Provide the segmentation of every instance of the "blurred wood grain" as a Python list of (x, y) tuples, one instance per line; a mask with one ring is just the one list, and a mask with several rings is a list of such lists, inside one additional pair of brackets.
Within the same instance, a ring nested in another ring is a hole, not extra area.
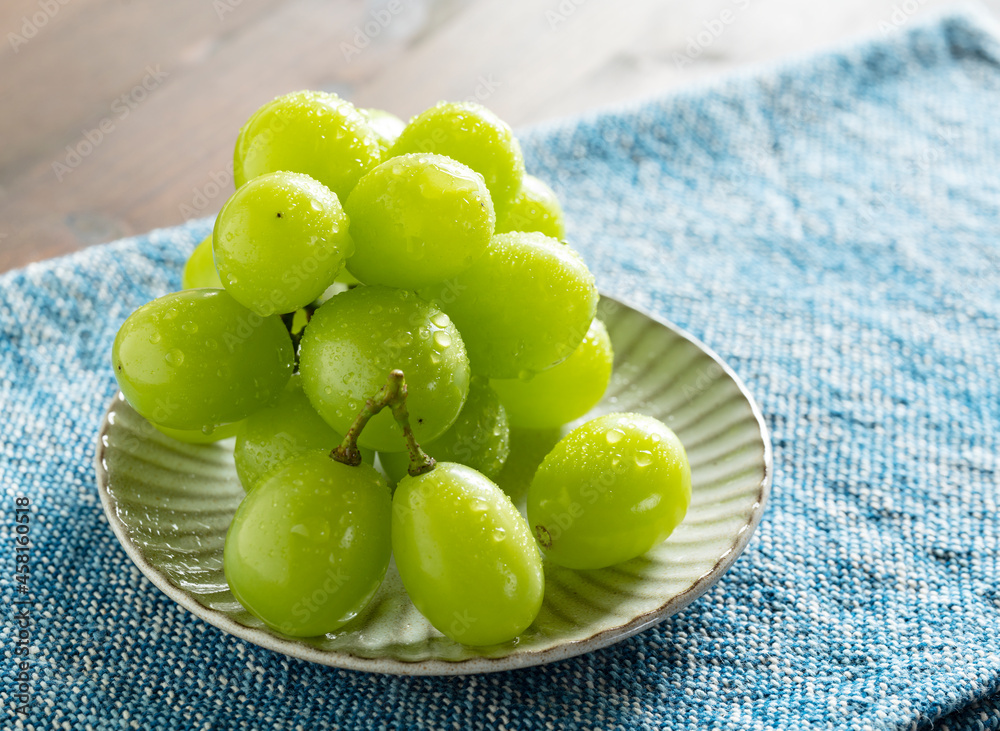
[[(841, 0), (836, 3), (809, 3), (790, 0), (631, 0), (380, 0), (372, 2), (313, 0), (6, 0), (0, 7), (0, 141), (0, 271), (127, 235), (216, 212), (230, 192), (231, 152), (239, 126), (256, 107), (274, 96), (305, 87), (334, 91), (360, 105), (387, 109), (405, 118), (441, 99), (479, 98), (515, 127), (664, 91), (742, 65), (821, 47), (855, 34), (902, 26), (946, 4), (938, 0)], [(1000, 14), (1000, 0), (989, 0), (991, 10)], [(688, 50), (698, 36), (710, 41)]]

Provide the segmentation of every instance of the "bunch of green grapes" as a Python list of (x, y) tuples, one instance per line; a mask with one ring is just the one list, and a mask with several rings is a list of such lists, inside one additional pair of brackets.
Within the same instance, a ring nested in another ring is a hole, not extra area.
[[(225, 543), (223, 566), (233, 595), (274, 632), (302, 638), (333, 632), (361, 613), (382, 582), (392, 557), (413, 604), (439, 632), (457, 642), (479, 646), (512, 642), (534, 622), (544, 599), (543, 559), (572, 568), (597, 569), (639, 556), (668, 536), (683, 518), (690, 499), (690, 472), (683, 446), (665, 425), (640, 414), (614, 414), (584, 421), (609, 384), (615, 355), (608, 330), (595, 316), (598, 298), (594, 277), (569, 243), (563, 210), (552, 187), (525, 172), (520, 146), (510, 127), (478, 103), (440, 103), (406, 122), (382, 110), (357, 108), (334, 94), (302, 90), (265, 103), (241, 128), (234, 147), (234, 190), (215, 220), (213, 232), (195, 248), (183, 271), (181, 290), (143, 305), (123, 323), (113, 346), (112, 363), (121, 391), (132, 407), (168, 437), (200, 443), (230, 439), (245, 497), (234, 516)], [(525, 517), (495, 481), (527, 489)], [(583, 424), (564, 436), (568, 422)]]

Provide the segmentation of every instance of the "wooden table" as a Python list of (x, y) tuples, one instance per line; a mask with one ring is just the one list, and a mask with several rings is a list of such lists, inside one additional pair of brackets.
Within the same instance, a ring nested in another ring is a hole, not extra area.
[[(788, 0), (478, 0), (383, 0), (363, 3), (290, 0), (7, 0), (0, 7), (0, 29), (7, 38), (0, 48), (0, 271), (217, 211), (231, 191), (231, 151), (239, 126), (256, 107), (275, 96), (304, 87), (334, 91), (361, 106), (385, 108), (405, 118), (441, 99), (478, 98), (516, 127), (654, 93), (747, 64), (820, 47), (859, 33), (886, 34), (945, 4), (943, 0), (840, 0), (831, 4)], [(1000, 12), (1000, 0), (989, 0), (992, 11)]]

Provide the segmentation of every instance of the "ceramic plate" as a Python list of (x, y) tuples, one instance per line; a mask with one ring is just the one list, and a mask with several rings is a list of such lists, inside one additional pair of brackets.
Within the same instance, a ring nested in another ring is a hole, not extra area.
[[(545, 601), (536, 622), (514, 642), (487, 648), (469, 648), (448, 640), (430, 626), (409, 601), (393, 564), (381, 589), (360, 616), (334, 634), (308, 639), (288, 638), (270, 630), (241, 607), (229, 591), (222, 569), (223, 544), (230, 520), (244, 493), (235, 473), (231, 439), (214, 445), (185, 445), (157, 432), (118, 395), (110, 406), (100, 430), (96, 456), (98, 490), (111, 527), (136, 566), (167, 595), (204, 620), (251, 643), (298, 658), (338, 667), (391, 674), (436, 675), (481, 673), (537, 665), (578, 655), (620, 641), (680, 611), (717, 581), (744, 549), (763, 512), (771, 480), (770, 443), (760, 412), (736, 375), (706, 346), (671, 325), (605, 297), (598, 311), (611, 336), (615, 352), (614, 376), (603, 400), (584, 420), (603, 413), (632, 410), (659, 418), (677, 433), (688, 452), (692, 470), (693, 500), (686, 518), (669, 539), (640, 558), (600, 571), (572, 571), (545, 563)], [(560, 436), (560, 432), (516, 431), (512, 436), (512, 457), (498, 481), (521, 505), (533, 468)]]

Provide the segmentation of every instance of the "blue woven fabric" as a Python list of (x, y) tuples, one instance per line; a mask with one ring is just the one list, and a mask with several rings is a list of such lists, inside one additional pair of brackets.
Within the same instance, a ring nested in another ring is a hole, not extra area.
[[(445, 679), (384, 677), (311, 665), (236, 640), (178, 608), (132, 567), (101, 514), (91, 462), (97, 425), (115, 386), (107, 356), (117, 327), (136, 306), (177, 287), (183, 261), (210, 224), (198, 222), (97, 248), (0, 276), (0, 485), (4, 494), (1, 587), (8, 616), (1, 629), (0, 725), (5, 728), (474, 729), (998, 729), (1000, 721), (1000, 586), (997, 581), (1000, 400), (1000, 42), (984, 16), (950, 15), (881, 39), (619, 110), (531, 129), (522, 136), (530, 170), (552, 183), (565, 202), (571, 236), (604, 288), (696, 333), (733, 365), (759, 399), (774, 436), (773, 500), (749, 548), (717, 586), (679, 615), (614, 647), (548, 666), (494, 675)], [(13, 529), (17, 495), (30, 497), (33, 507), (31, 715), (15, 722), (11, 711), (18, 688)]]

